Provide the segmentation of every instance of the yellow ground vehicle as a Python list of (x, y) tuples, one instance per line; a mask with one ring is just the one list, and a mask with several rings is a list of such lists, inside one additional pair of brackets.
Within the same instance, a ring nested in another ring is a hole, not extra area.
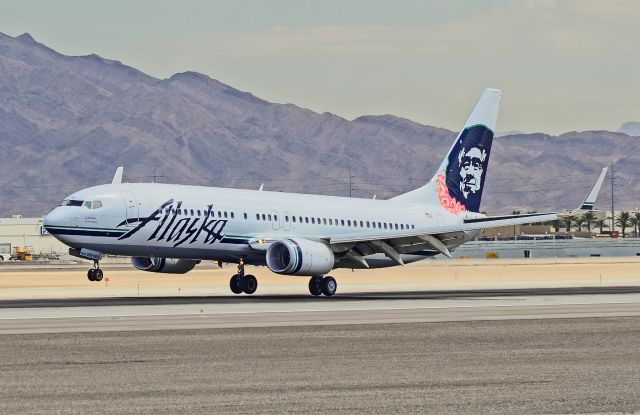
[(28, 261), (32, 261), (33, 259), (33, 247), (29, 246), (24, 246), (22, 247), (14, 247), (13, 250), (12, 257), (11, 259), (15, 260)]

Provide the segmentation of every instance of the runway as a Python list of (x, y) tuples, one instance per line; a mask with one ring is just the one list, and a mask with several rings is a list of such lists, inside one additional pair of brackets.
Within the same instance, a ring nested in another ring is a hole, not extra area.
[(490, 320), (607, 317), (640, 317), (640, 287), (587, 287), (579, 288), (432, 291), (338, 295), (331, 298), (298, 295), (173, 297), (153, 297), (35, 300), (16, 300), (0, 301), (0, 334), (56, 333), (71, 332), (161, 330), (322, 325), (367, 324)]
[(354, 293), (325, 298), (297, 295), (110, 298), (0, 301), (0, 413), (248, 413), (436, 413), (443, 414), (582, 413), (629, 412), (640, 410), (640, 347), (640, 289), (636, 287), (595, 287), (558, 289), (482, 290)]

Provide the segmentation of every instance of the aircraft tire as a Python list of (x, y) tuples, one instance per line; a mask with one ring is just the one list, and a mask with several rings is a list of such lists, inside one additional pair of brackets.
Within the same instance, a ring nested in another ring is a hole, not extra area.
[(322, 288), (323, 284), (322, 282), (322, 278), (318, 277), (312, 277), (309, 282), (309, 290), (310, 294), (314, 296), (318, 296), (322, 295), (323, 291)]
[(337, 289), (337, 284), (336, 280), (332, 277), (331, 276), (327, 276), (322, 279), (322, 292), (325, 296), (329, 297), (334, 295)]
[(87, 277), (89, 281), (95, 281), (95, 270), (96, 269), (92, 268), (87, 271)]
[(102, 281), (103, 277), (103, 272), (100, 268), (94, 270), (94, 281)]
[(244, 294), (252, 294), (256, 292), (258, 286), (258, 282), (255, 276), (249, 274), (245, 276), (242, 282), (242, 286)]
[(236, 274), (231, 277), (230, 282), (230, 287), (231, 291), (235, 294), (241, 294), (243, 291), (242, 282), (241, 277), (237, 274)]

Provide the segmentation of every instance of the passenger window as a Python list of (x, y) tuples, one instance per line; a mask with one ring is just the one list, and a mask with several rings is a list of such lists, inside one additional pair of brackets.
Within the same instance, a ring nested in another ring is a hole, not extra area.
[(243, 216), (245, 220), (248, 219), (248, 214), (246, 213), (244, 213)]
[(366, 221), (366, 227), (369, 228), (370, 228), (370, 222), (368, 221)]
[(256, 219), (259, 220), (260, 220), (260, 214), (256, 214)]
[(298, 218), (299, 219), (299, 223), (303, 223), (303, 219), (300, 215)]
[(231, 219), (234, 219), (235, 215), (234, 216), (234, 212), (230, 212), (230, 215)]
[(384, 229), (387, 229), (387, 223), (384, 223)]
[(342, 220), (340, 220), (341, 224), (341, 226), (345, 226), (345, 222), (342, 218)]
[(305, 217), (305, 222), (308, 223), (309, 223), (309, 218), (307, 217)]
[(315, 218), (312, 217), (311, 219), (311, 223), (314, 224), (315, 224)]
[(402, 224), (400, 224), (400, 229), (403, 230), (404, 230), (404, 225)]
[(262, 220), (265, 221), (266, 219), (266, 215), (264, 214), (262, 214)]
[(276, 215), (274, 215), (274, 220), (277, 221), (278, 221), (278, 216)]
[(338, 226), (339, 224), (339, 223), (338, 219), (335, 219), (335, 225)]
[(218, 218), (222, 218), (222, 213), (223, 212), (219, 211), (216, 213), (218, 214)]
[(333, 225), (333, 222), (331, 218), (329, 218), (329, 225)]
[(268, 214), (267, 216), (269, 221), (272, 221), (272, 218), (271, 214)]
[(347, 220), (347, 225), (350, 226), (351, 226), (351, 221), (349, 220)]
[(177, 213), (178, 215), (182, 215), (182, 209), (177, 209)]
[(364, 227), (363, 222), (364, 221), (360, 221), (360, 227)]
[(327, 222), (326, 218), (323, 218), (323, 225), (326, 225), (327, 223)]
[(286, 216), (285, 214), (285, 222), (289, 222), (289, 216)]
[(296, 217), (294, 216), (292, 216), (292, 222), (296, 223), (294, 222), (296, 222)]
[(415, 229), (415, 225), (411, 225), (412, 229)]

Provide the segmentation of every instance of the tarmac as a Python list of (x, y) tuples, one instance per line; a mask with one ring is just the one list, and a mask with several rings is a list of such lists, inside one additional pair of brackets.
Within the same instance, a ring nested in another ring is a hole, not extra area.
[[(335, 273), (340, 289), (334, 298), (313, 298), (306, 293), (306, 280), (258, 274), (261, 285), (257, 296), (227, 294), (229, 269), (201, 268), (185, 279), (150, 273), (158, 284), (123, 269), (108, 270), (114, 285), (85, 283), (82, 270), (0, 271), (0, 413), (366, 413), (513, 414), (634, 413), (640, 410), (640, 278), (637, 259), (492, 262), (438, 261), (400, 269)], [(46, 297), (36, 282), (45, 280), (53, 295)], [(144, 294), (123, 295), (142, 281)], [(176, 294), (176, 282), (198, 295)]]

